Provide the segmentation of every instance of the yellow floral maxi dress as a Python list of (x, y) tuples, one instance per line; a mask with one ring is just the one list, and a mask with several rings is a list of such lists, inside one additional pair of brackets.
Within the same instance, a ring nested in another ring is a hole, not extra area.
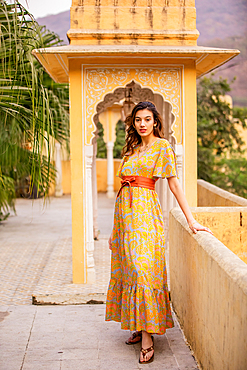
[[(144, 330), (150, 333), (164, 334), (167, 328), (173, 327), (167, 284), (167, 277), (165, 259), (165, 243), (163, 217), (161, 208), (156, 191), (141, 187), (132, 187), (132, 205), (130, 209), (130, 187), (124, 186), (116, 200), (112, 242), (111, 277), (108, 290), (106, 306), (106, 321), (112, 320), (121, 322), (121, 329), (136, 331)], [(154, 179), (176, 176), (176, 169), (175, 160), (172, 148), (166, 139), (157, 139), (147, 151), (139, 159), (138, 154), (138, 147), (135, 148), (133, 155), (124, 157), (116, 176), (142, 176)]]

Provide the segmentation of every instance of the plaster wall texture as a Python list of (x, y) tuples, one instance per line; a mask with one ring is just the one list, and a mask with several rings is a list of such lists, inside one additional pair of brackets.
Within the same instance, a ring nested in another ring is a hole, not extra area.
[(61, 162), (62, 166), (62, 184), (63, 194), (68, 195), (66, 194), (71, 194), (71, 169), (70, 160), (64, 160)]
[(83, 44), (110, 44), (114, 43), (121, 44), (135, 44), (172, 45), (196, 45), (196, 41), (199, 35), (196, 29), (196, 9), (194, 0), (186, 0), (182, 1), (178, 0), (169, 1), (153, 0), (127, 0), (123, 2), (112, 0), (99, 1), (95, 0), (77, 0), (72, 2), (71, 13), (71, 28), (68, 32), (72, 44)]
[(196, 358), (202, 369), (213, 370), (238, 370), (247, 368), (247, 338), (246, 334), (247, 328), (247, 265), (242, 261), (222, 243), (213, 236), (205, 232), (198, 232), (195, 236), (190, 232), (185, 219), (180, 209), (174, 208), (170, 213), (169, 227), (170, 283), (172, 304), (186, 337), (194, 352)]
[(71, 192), (72, 214), (72, 253), (73, 275), (73, 283), (84, 283), (87, 281), (86, 274), (87, 264), (85, 248), (86, 232), (84, 214), (86, 208), (85, 175), (85, 165), (84, 161), (85, 151), (83, 140), (82, 116), (82, 89), (78, 86), (82, 86), (81, 65), (81, 61), (76, 61), (73, 63), (70, 62), (70, 121), (71, 125), (70, 134), (71, 158)]
[[(106, 192), (107, 190), (107, 159), (98, 159), (100, 158), (96, 159), (96, 163), (97, 181), (97, 188), (98, 192)], [(121, 159), (114, 159), (114, 191), (116, 192), (119, 190), (121, 181), (116, 175), (118, 169), (121, 161)]]
[(195, 208), (193, 212), (192, 212), (195, 219), (200, 223), (210, 228), (214, 234), (215, 237), (220, 241), (243, 261), (247, 264), (247, 208), (243, 207), (204, 207), (200, 208)]
[(219, 206), (226, 207), (239, 207), (237, 206), (247, 207), (247, 199), (238, 196), (230, 193), (222, 189), (203, 180), (197, 180), (197, 203), (198, 207), (215, 207)]
[[(96, 160), (97, 182), (97, 188), (98, 192), (106, 192), (107, 190), (107, 159), (101, 159), (97, 158)], [(63, 194), (68, 195), (66, 194), (71, 194), (71, 168), (70, 161), (68, 160), (64, 160), (61, 162), (62, 166), (62, 182)], [(118, 169), (121, 161), (121, 159), (114, 159), (114, 191), (117, 192), (120, 187), (120, 183), (121, 181), (116, 175)], [(55, 188), (53, 184), (52, 183), (51, 189), (49, 195), (53, 196), (55, 192)]]

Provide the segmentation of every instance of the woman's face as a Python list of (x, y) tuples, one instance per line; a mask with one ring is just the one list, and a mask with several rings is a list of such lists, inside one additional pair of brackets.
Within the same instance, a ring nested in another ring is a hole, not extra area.
[(153, 113), (147, 109), (143, 109), (136, 112), (136, 114), (134, 124), (137, 132), (142, 138), (150, 136), (154, 136), (153, 132), (154, 124), (155, 124), (154, 120)]

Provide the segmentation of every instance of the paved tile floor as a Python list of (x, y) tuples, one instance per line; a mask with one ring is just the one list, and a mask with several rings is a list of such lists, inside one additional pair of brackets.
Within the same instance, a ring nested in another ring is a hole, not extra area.
[[(32, 300), (32, 293), (36, 287), (44, 270), (48, 263), (55, 247), (59, 245), (66, 245), (71, 249), (71, 214), (70, 197), (64, 197), (62, 198), (52, 198), (44, 204), (44, 200), (40, 199), (34, 201), (23, 199), (18, 199), (16, 204), (17, 216), (12, 214), (8, 219), (0, 224), (0, 304), (31, 304)], [(66, 268), (71, 272), (71, 266)]]
[(0, 340), (1, 344), (0, 355), (0, 370), (54, 370), (58, 369), (83, 370), (111, 370), (120, 369), (124, 370), (145, 369), (169, 370), (178, 369), (183, 370), (197, 368), (189, 349), (184, 342), (180, 330), (177, 326), (168, 330), (164, 336), (155, 336), (155, 361), (148, 365), (140, 365), (138, 361), (140, 345), (128, 346), (124, 343), (130, 332), (120, 330), (120, 324), (113, 322), (104, 322), (105, 305), (82, 305), (52, 306), (12, 305), (10, 306), (0, 306)]
[[(47, 289), (64, 289), (62, 281), (69, 286), (71, 282), (71, 264), (68, 258), (71, 254), (71, 221), (70, 198), (66, 196), (61, 198), (52, 198), (43, 209), (43, 200), (32, 201), (21, 199), (17, 200), (17, 216), (12, 216), (5, 222), (0, 225), (0, 370), (7, 370), (69, 369), (73, 370), (114, 369), (196, 369), (197, 365), (189, 349), (184, 341), (182, 333), (174, 317), (175, 327), (168, 330), (164, 336), (155, 336), (155, 361), (149, 365), (138, 365), (138, 360), (140, 345), (128, 346), (123, 343), (130, 333), (120, 330), (120, 324), (113, 322), (104, 322), (105, 305), (31, 306), (31, 295), (39, 287), (44, 287), (44, 279), (48, 277), (54, 267), (53, 276), (50, 281), (46, 281)], [(98, 283), (97, 288), (103, 288), (102, 280), (107, 280), (109, 276), (109, 253), (107, 249), (107, 238), (111, 230), (112, 225), (113, 201), (109, 201), (103, 196), (99, 196), (99, 224), (101, 240), (96, 243), (95, 253), (96, 273)], [(106, 255), (102, 263), (102, 249)], [(55, 258), (60, 255), (58, 265)]]

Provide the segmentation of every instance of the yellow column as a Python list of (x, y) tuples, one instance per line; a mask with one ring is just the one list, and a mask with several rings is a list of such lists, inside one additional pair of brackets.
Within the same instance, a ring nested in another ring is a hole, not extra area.
[(83, 144), (82, 140), (83, 136), (82, 128), (82, 93), (81, 88), (82, 86), (81, 65), (80, 61), (70, 60), (69, 63), (70, 95), (70, 120), (71, 134), (70, 138), (71, 146), (71, 190), (72, 212), (72, 256), (73, 278), (73, 283), (86, 283), (86, 276), (85, 243), (84, 216), (83, 212), (85, 199), (84, 200), (83, 188), (83, 170), (84, 166), (83, 153)]
[(184, 71), (184, 121), (183, 136), (184, 158), (184, 189), (186, 197), (190, 207), (197, 207), (197, 113), (196, 90), (196, 73), (195, 62), (193, 61), (185, 66)]

